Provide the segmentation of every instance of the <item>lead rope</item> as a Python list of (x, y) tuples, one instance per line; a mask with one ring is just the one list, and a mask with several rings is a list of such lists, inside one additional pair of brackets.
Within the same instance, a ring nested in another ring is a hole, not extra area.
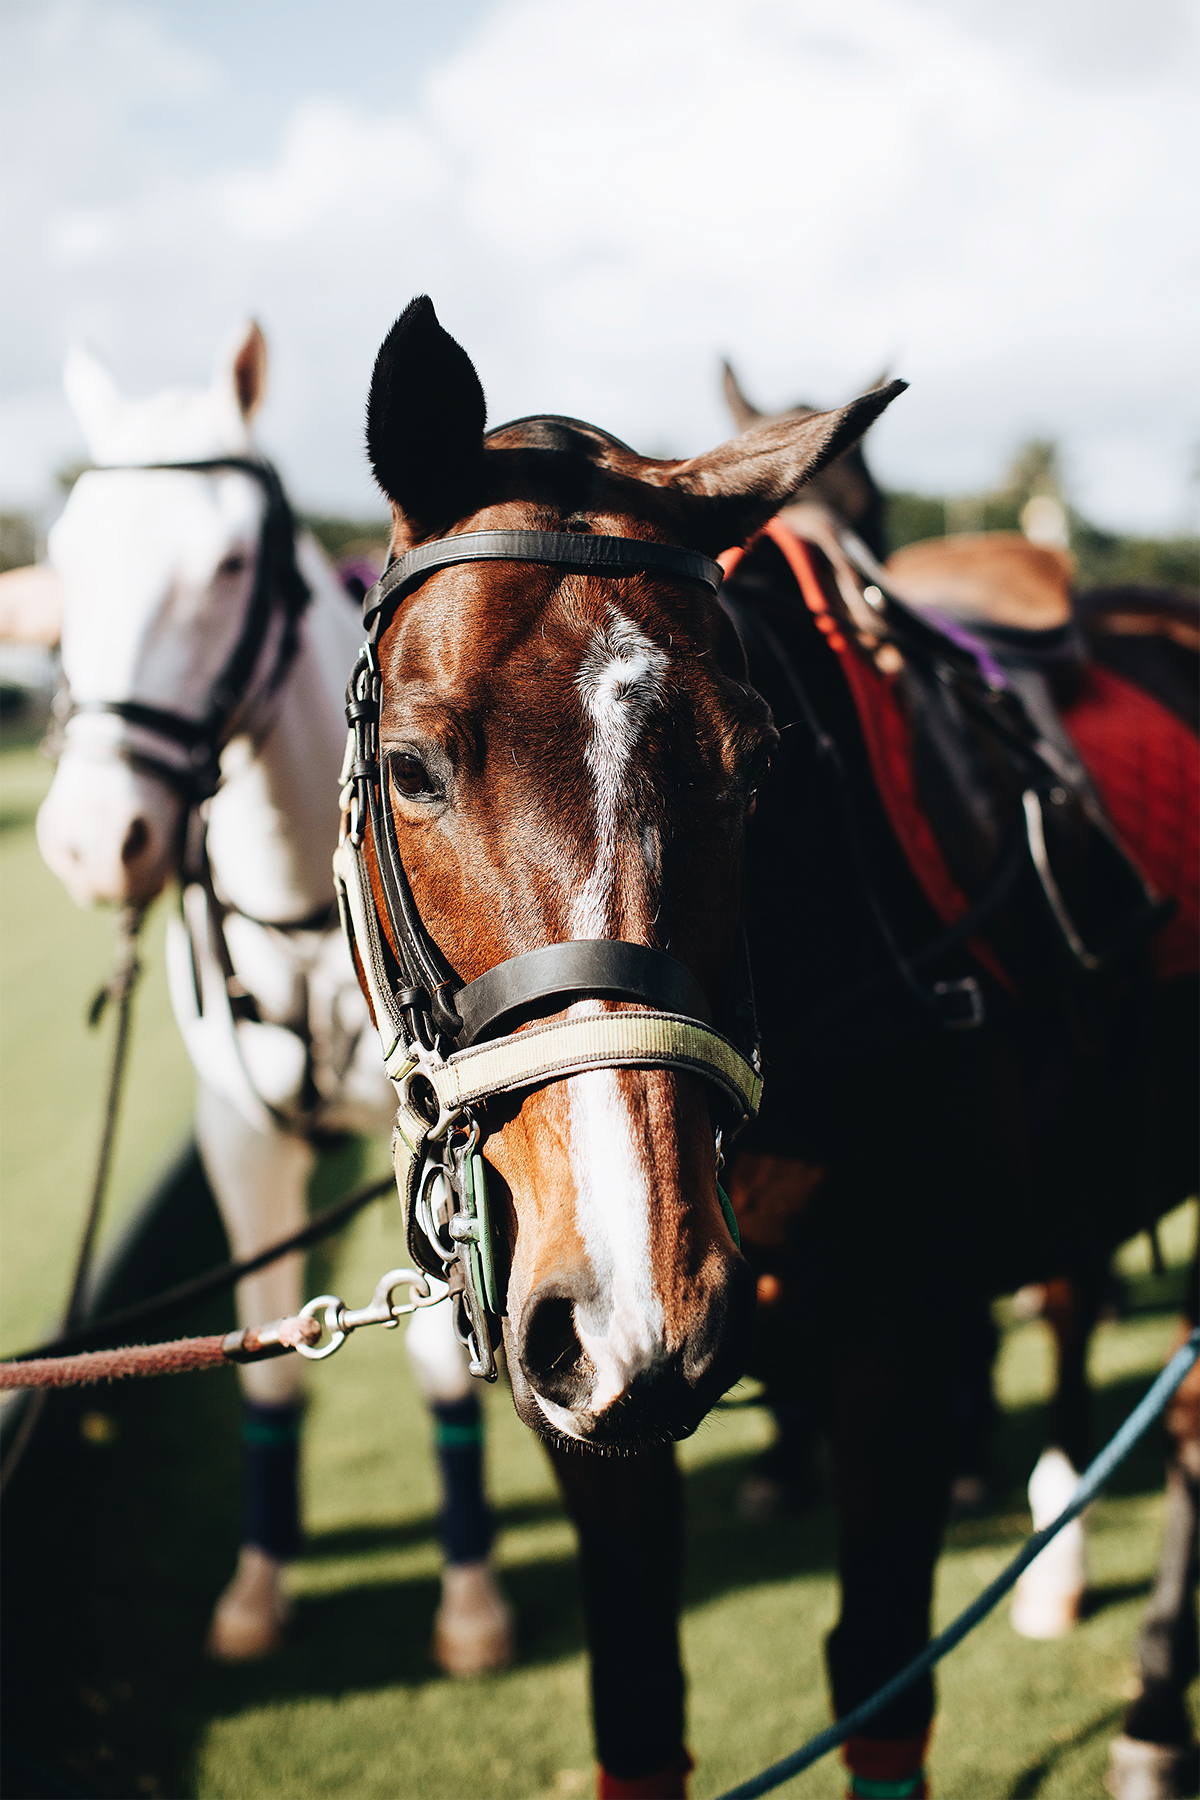
[(806, 1769), (846, 1741), (946, 1655), (988, 1615), (1050, 1541), (1091, 1503), (1114, 1471), (1160, 1414), (1200, 1356), (1200, 1329), (1194, 1329), (1120, 1428), (1080, 1478), (1073, 1497), (1053, 1522), (1033, 1533), (1009, 1564), (958, 1617), (876, 1693), (791, 1754), (720, 1795), (717, 1800), (757, 1800)]
[[(99, 1147), (89, 1202), (75, 1260), (70, 1289), (60, 1328), (65, 1334), (80, 1324), (102, 1211), (110, 1177), (113, 1147), (128, 1053), (133, 995), (143, 968), (138, 953), (138, 942), (145, 915), (144, 906), (123, 907), (117, 921), (117, 955), (110, 979), (97, 993), (86, 1016), (89, 1028), (97, 1028), (110, 1001), (117, 1005), (118, 1012)], [(46, 1403), (44, 1389), (30, 1400), (8, 1456), (0, 1470), (0, 1496), (5, 1492), (31, 1441)]]

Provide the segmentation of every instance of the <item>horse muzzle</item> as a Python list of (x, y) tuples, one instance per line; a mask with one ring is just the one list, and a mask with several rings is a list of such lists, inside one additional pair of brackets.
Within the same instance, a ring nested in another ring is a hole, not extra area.
[(623, 1449), (690, 1436), (718, 1399), (741, 1376), (751, 1357), (755, 1316), (755, 1284), (748, 1263), (733, 1251), (709, 1256), (688, 1298), (686, 1329), (668, 1334), (656, 1320), (649, 1328), (619, 1317), (601, 1294), (585, 1264), (573, 1272), (559, 1271), (541, 1281), (527, 1297), (515, 1321), (505, 1325), (508, 1365), (518, 1411), (526, 1423), (543, 1435), (556, 1434), (597, 1450)]
[(112, 903), (145, 905), (155, 898), (173, 874), (178, 857), (182, 802), (167, 787), (116, 759), (65, 754), (37, 817), (37, 841), (44, 860), (78, 904)]

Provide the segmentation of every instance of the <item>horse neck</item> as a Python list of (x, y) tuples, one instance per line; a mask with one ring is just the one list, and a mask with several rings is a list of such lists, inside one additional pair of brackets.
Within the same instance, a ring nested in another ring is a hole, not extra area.
[(251, 917), (281, 922), (311, 915), (333, 901), (331, 862), (338, 832), (338, 780), (345, 742), (344, 691), (362, 631), (339, 581), (311, 540), (300, 540), (297, 559), (313, 594), (300, 626), (298, 648), (278, 695), (270, 702), (271, 722), (257, 742), (248, 735), (229, 744), (223, 757), (224, 783), (211, 804), (208, 832), (209, 850), (216, 886), (223, 897)]

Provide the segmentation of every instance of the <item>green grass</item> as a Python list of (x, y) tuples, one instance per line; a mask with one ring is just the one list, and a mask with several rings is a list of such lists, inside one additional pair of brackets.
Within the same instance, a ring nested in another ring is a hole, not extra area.
[[(115, 1021), (109, 1014), (94, 1032), (84, 1022), (93, 995), (111, 974), (115, 945), (112, 914), (78, 909), (43, 863), (34, 840), (32, 821), (54, 771), (35, 746), (12, 729), (0, 754), (0, 1334), (0, 1347), (8, 1354), (34, 1340), (62, 1307), (93, 1178)], [(163, 950), (167, 900), (152, 912), (144, 933), (144, 975), (135, 998), (134, 1033), (108, 1204), (105, 1235), (119, 1222), (175, 1139), (187, 1128), (193, 1104), (193, 1078), (167, 997)]]
[[(488, 1392), (490, 1486), (502, 1523), (496, 1551), (520, 1617), (521, 1659), (510, 1673), (457, 1685), (438, 1676), (427, 1651), (437, 1594), (436, 1493), (426, 1420), (397, 1334), (365, 1331), (313, 1375), (304, 1455), (309, 1547), (293, 1574), (299, 1615), (294, 1640), (274, 1662), (238, 1670), (211, 1666), (200, 1649), (208, 1613), (236, 1553), (236, 1384), (232, 1371), (58, 1396), (6, 1507), (7, 1731), (14, 1749), (88, 1794), (228, 1800), (462, 1800), (531, 1800), (592, 1792), (591, 1740), (574, 1543), (538, 1442), (517, 1422), (505, 1389)], [(747, 1461), (767, 1440), (764, 1416), (753, 1408), (718, 1411), (681, 1451), (687, 1494), (688, 1563), (684, 1625), (696, 1800), (703, 1800), (794, 1747), (828, 1721), (821, 1643), (835, 1617), (834, 1524), (828, 1504), (790, 1520), (755, 1526), (736, 1519), (733, 1501)], [(79, 1023), (86, 996), (108, 967), (108, 928), (71, 907), (38, 863), (29, 825), (45, 769), (19, 746), (0, 757), (5, 828), (0, 855), (5, 1257), (6, 1341), (27, 1338), (58, 1302), (93, 1147), (105, 1056)], [(1128, 1688), (1132, 1643), (1157, 1556), (1162, 1470), (1161, 1441), (1151, 1433), (1092, 1512), (1092, 1610), (1070, 1640), (1039, 1645), (1016, 1638), (1002, 1608), (941, 1666), (941, 1716), (930, 1764), (938, 1800), (1063, 1800), (1095, 1796)], [(1001, 1308), (1004, 1336), (996, 1383), (1004, 1411), (995, 1449), (1002, 1490), (989, 1516), (953, 1527), (939, 1570), (935, 1623), (944, 1625), (1003, 1566), (1029, 1527), (1021, 1486), (1040, 1448), (1052, 1367), (1044, 1326), (1014, 1324)], [(1129, 1318), (1100, 1327), (1092, 1351), (1099, 1429), (1107, 1436), (1145, 1389), (1169, 1347), (1195, 1207), (1174, 1214), (1163, 1239), (1174, 1272), (1156, 1282), (1136, 1241), (1122, 1259), (1137, 1305)], [(152, 932), (113, 1203), (119, 1212), (187, 1117), (190, 1083), (162, 992), (161, 951)], [(309, 1268), (312, 1284), (365, 1300), (381, 1270), (404, 1259), (397, 1210), (383, 1203)], [(783, 1790), (798, 1800), (842, 1794), (841, 1768), (832, 1757)], [(321, 1176), (324, 1199), (354, 1178), (363, 1158), (350, 1150)], [(221, 1330), (230, 1313), (223, 1304), (179, 1320), (179, 1330)]]

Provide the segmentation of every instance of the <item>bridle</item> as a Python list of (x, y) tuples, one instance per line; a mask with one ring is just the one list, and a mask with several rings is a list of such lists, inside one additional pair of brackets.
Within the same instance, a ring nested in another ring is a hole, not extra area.
[(277, 472), (267, 460), (229, 456), (197, 461), (110, 465), (93, 472), (158, 470), (203, 474), (231, 471), (246, 474), (261, 487), (266, 505), (261, 524), (254, 586), (239, 637), (211, 688), (203, 715), (199, 718), (134, 700), (90, 700), (70, 704), (64, 723), (77, 714), (108, 714), (184, 753), (181, 759), (152, 752), (126, 742), (110, 747), (110, 753), (166, 783), (181, 794), (190, 810), (215, 793), (220, 777), (220, 754), (234, 719), (246, 700), (276, 609), (282, 607), (283, 625), (265, 690), (269, 695), (280, 687), (297, 648), (299, 621), (310, 600), (310, 591), (295, 562), (295, 520)]
[[(483, 560), (532, 562), (599, 576), (652, 572), (702, 584), (717, 594), (723, 575), (720, 565), (695, 552), (636, 539), (527, 531), (471, 532), (425, 544), (394, 561), (363, 599), (368, 636), (348, 684), (342, 833), (334, 864), (339, 909), (370, 997), (387, 1071), (399, 1099), (393, 1159), (411, 1255), (420, 1267), (450, 1284), (458, 1335), (469, 1351), (472, 1374), (495, 1379), (492, 1325), (505, 1311), (503, 1281), (498, 1273), (476, 1109), (490, 1098), (605, 1067), (665, 1068), (699, 1074), (716, 1090), (718, 1169), (723, 1131), (736, 1131), (757, 1113), (762, 1089), (757, 1029), (744, 935), (740, 936), (727, 1019), (736, 1042), (714, 1028), (707, 999), (689, 972), (673, 958), (647, 946), (613, 939), (556, 942), (506, 960), (470, 983), (461, 983), (422, 922), (402, 863), (391, 798), (393, 757), (380, 752), (379, 734), (382, 682), (377, 645), (406, 596), (438, 569)], [(644, 1010), (536, 1023), (582, 998), (634, 1002)], [(379, 915), (363, 845), (369, 831), (383, 896), (387, 931)], [(732, 1210), (721, 1192), (726, 1218), (736, 1239)]]
[[(229, 472), (245, 474), (261, 487), (265, 503), (260, 528), (254, 584), (239, 635), (216, 678), (199, 717), (134, 700), (67, 701), (64, 724), (77, 714), (108, 714), (161, 743), (157, 751), (126, 739), (105, 746), (105, 753), (164, 783), (183, 799), (183, 815), (180, 826), (180, 900), (197, 1014), (214, 1004), (225, 1018), (233, 1051), (254, 1099), (280, 1130), (295, 1131), (298, 1122), (263, 1097), (246, 1065), (235, 1024), (242, 1021), (261, 1022), (256, 1001), (237, 978), (225, 933), (225, 920), (236, 909), (217, 897), (208, 855), (206, 802), (216, 793), (221, 778), (220, 755), (253, 692), (266, 701), (280, 690), (298, 649), (300, 622), (311, 600), (311, 591), (296, 562), (295, 518), (275, 466), (263, 459), (231, 455), (203, 460), (106, 465), (94, 473), (162, 471), (208, 475)], [(305, 918), (253, 922), (286, 935), (330, 928), (335, 910), (330, 902)], [(206, 951), (212, 967), (216, 996), (198, 973)], [(274, 621), (279, 620), (278, 639), (266, 668), (261, 669)], [(311, 1058), (312, 1042), (306, 1030), (295, 1032)], [(196, 894), (200, 903), (193, 917), (188, 911), (188, 898)]]

